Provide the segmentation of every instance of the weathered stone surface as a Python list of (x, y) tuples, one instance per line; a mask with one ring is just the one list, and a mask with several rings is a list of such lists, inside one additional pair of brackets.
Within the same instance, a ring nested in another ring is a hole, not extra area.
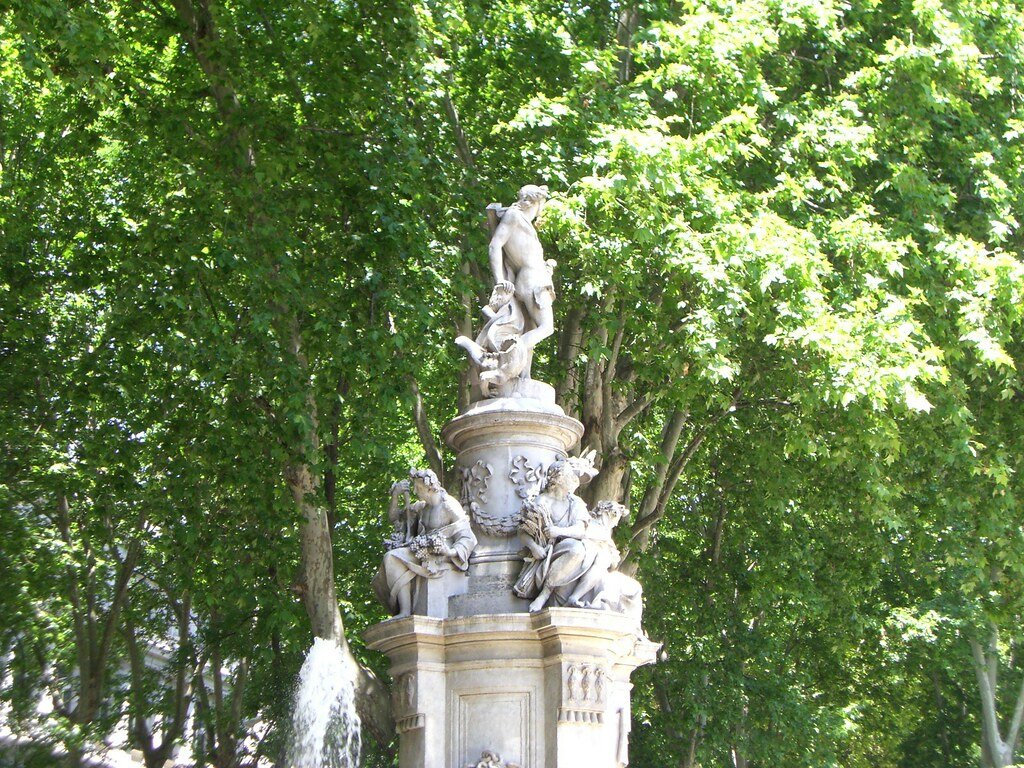
[(506, 540), (517, 535), (520, 511), (527, 494), (538, 492), (544, 471), (555, 461), (562, 458), (580, 440), (583, 430), (581, 422), (561, 414), (518, 409), (496, 410), (474, 409), (455, 418), (442, 429), (442, 436), (457, 454), (456, 468), (461, 478), (461, 503), (468, 513), (477, 533), (494, 540), (481, 540), (478, 552), (520, 550), (520, 544)]
[(481, 308), (486, 320), (475, 341), (461, 335), (454, 342), (466, 351), (471, 364), (472, 399), (507, 398), (536, 398), (546, 401), (547, 395), (538, 396), (530, 375), (534, 346), (554, 332), (553, 307), (555, 296), (553, 281), (554, 261), (544, 259), (543, 250), (534, 224), (547, 198), (547, 188), (527, 184), (519, 190), (517, 201), (508, 208), (493, 203), (487, 209), (491, 237), (488, 252), (494, 285), (488, 304)]
[(471, 409), (445, 426), (441, 434), (457, 456), (456, 467), (461, 483), (461, 503), (468, 514), (478, 542), (470, 561), (468, 586), (465, 593), (451, 600), (448, 615), (459, 616), (482, 613), (526, 612), (529, 602), (513, 595), (512, 588), (522, 567), (522, 544), (518, 535), (522, 507), (526, 498), (537, 493), (547, 468), (566, 455), (578, 442), (584, 430), (581, 423), (557, 411), (523, 410), (523, 401), (492, 400), (484, 407)]
[(617, 570), (619, 555), (610, 532), (628, 510), (620, 504), (601, 500), (591, 510), (574, 491), (596, 473), (592, 455), (569, 457), (583, 435), (583, 425), (556, 405), (554, 388), (529, 376), (534, 346), (553, 332), (553, 262), (546, 262), (533, 222), (547, 194), (542, 188), (524, 186), (516, 205), (488, 207), (492, 234), (489, 253), (495, 285), (485, 313), (488, 320), (475, 342), (463, 336), (457, 341), (470, 355), (473, 378), (472, 404), (442, 429), (442, 436), (455, 454), (460, 500), (446, 496), (429, 472), (411, 472), (425, 482), (396, 484), (388, 516), (397, 528), (375, 587), (392, 610), (402, 615), (366, 630), (368, 646), (389, 655), (402, 768), (621, 768), (628, 763), (631, 671), (654, 660), (657, 649), (641, 629), (642, 596), (639, 583)]
[(388, 654), (401, 709), (395, 713), (407, 727), (400, 734), (400, 765), (404, 768), (475, 765), (487, 751), (501, 756), (501, 760), (527, 768), (619, 768), (627, 763), (631, 672), (638, 666), (654, 661), (658, 646), (639, 634), (636, 622), (622, 615), (581, 609), (553, 608), (532, 614), (477, 615), (443, 620), (419, 616), (389, 620), (368, 629), (366, 637), (369, 647)]

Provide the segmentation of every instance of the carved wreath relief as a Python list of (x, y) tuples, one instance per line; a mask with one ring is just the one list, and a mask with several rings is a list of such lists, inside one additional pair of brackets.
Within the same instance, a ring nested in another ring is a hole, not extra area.
[(512, 459), (508, 476), (515, 489), (517, 496), (524, 500), (538, 493), (545, 473), (545, 466), (541, 463), (533, 465), (525, 455), (519, 454)]
[(496, 535), (502, 535), (501, 524), (502, 518), (487, 512), (485, 506), (488, 501), (488, 489), (491, 477), (495, 474), (492, 465), (482, 460), (478, 460), (473, 466), (464, 466), (460, 468), (461, 482), (461, 496), (463, 505), (468, 511), (473, 522), (485, 533)]
[(517, 532), (521, 517), (521, 509), (488, 511), (488, 491), (491, 480), (495, 473), (492, 465), (480, 459), (474, 465), (460, 468), (462, 483), (462, 500), (474, 523), (485, 533), (496, 536), (508, 536)]

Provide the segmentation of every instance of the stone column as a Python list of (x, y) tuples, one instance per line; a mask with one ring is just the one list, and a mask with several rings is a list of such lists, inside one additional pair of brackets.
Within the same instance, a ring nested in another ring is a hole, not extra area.
[(518, 529), (523, 500), (538, 491), (545, 471), (557, 459), (564, 458), (582, 437), (583, 427), (579, 421), (567, 416), (554, 404), (547, 405), (535, 400), (502, 399), (478, 404), (447, 424), (442, 431), (443, 438), (457, 454), (456, 467), (461, 483), (461, 502), (471, 519), (478, 544), (471, 559), (470, 576), (466, 592), (450, 599), (448, 615), (461, 616), (482, 613), (503, 613), (525, 611), (529, 602), (514, 596), (512, 587), (522, 566)]

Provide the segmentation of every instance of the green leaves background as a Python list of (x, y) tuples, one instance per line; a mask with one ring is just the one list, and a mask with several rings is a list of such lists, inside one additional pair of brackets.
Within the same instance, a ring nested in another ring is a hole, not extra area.
[[(0, 220), (5, 252), (0, 280), (3, 497), (0, 605), (14, 719), (74, 746), (141, 706), (128, 693), (126, 625), (148, 641), (165, 638), (186, 595), (195, 635), (175, 649), (167, 678), (146, 683), (172, 690), (171, 671), (220, 659), (249, 668), (238, 710), (209, 696), (203, 759), (230, 766), (250, 716), (280, 723), (291, 677), (310, 636), (299, 601), (299, 513), (281, 477), (296, 462), (315, 468), (333, 534), (337, 581), (349, 640), (382, 615), (367, 589), (383, 532), (382, 505), (388, 483), (424, 455), (410, 414), (418, 391), (434, 434), (465, 397), (451, 340), (488, 290), (482, 208), (530, 181), (555, 192), (540, 225), (549, 257), (557, 259), (559, 338), (542, 349), (536, 371), (584, 421), (611, 479), (600, 491), (629, 501), (636, 512), (622, 542), (647, 589), (647, 622), (668, 660), (637, 675), (633, 763), (889, 766), (999, 764), (982, 741), (982, 706), (969, 641), (981, 642), (1002, 672), (994, 703), (1007, 739), (1019, 687), (1024, 540), (1019, 497), (1021, 413), (1021, 49), (1024, 15), (1006, 2), (437, 3), (70, 3), (30, 0), (2, 10), (0, 44)], [(93, 711), (62, 691), (86, 669), (107, 670)], [(59, 707), (40, 722), (31, 705), (38, 690), (56, 690)], [(252, 752), (277, 757), (277, 727)], [(129, 584), (123, 607), (113, 610), (119, 573)], [(110, 647), (97, 656), (109, 618)], [(368, 759), (387, 764), (386, 745)]]

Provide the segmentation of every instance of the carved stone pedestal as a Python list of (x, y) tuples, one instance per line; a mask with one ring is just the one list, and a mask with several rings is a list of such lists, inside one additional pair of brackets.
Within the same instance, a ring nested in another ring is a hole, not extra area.
[(526, 611), (528, 602), (513, 595), (512, 587), (522, 567), (522, 543), (517, 535), (523, 502), (539, 490), (546, 470), (556, 459), (563, 459), (581, 437), (584, 428), (578, 420), (566, 416), (556, 404), (530, 399), (504, 398), (478, 403), (446, 425), (441, 434), (457, 455), (456, 467), (461, 479), (461, 503), (469, 515), (478, 543), (471, 559), (469, 586), (465, 593), (451, 599), (447, 616)]
[(463, 768), (477, 764), (486, 750), (499, 754), (503, 762), (527, 768), (620, 768), (628, 763), (627, 749), (630, 718), (630, 674), (637, 667), (654, 661), (658, 646), (642, 636), (636, 623), (627, 617), (606, 612), (572, 608), (550, 608), (534, 614), (491, 614), (442, 619), (417, 615), (378, 623), (365, 633), (369, 647), (383, 652), (390, 658), (396, 721), (400, 735), (400, 768)]
[(419, 579), (415, 585), (413, 592), (413, 613), (442, 618), (448, 618), (451, 601), (467, 592), (469, 581), (468, 574), (450, 569), (437, 579)]

